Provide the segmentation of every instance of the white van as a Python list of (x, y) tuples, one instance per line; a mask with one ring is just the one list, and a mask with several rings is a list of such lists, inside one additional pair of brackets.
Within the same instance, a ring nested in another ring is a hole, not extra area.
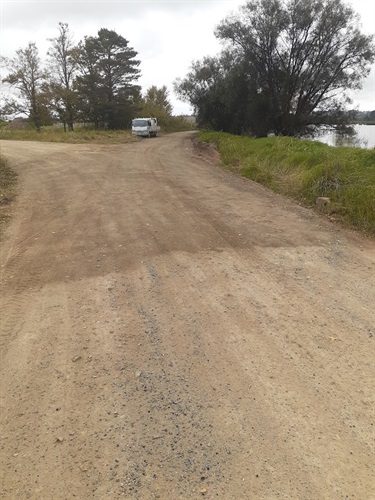
[(158, 131), (160, 131), (160, 127), (158, 126), (157, 119), (148, 117), (149, 118), (134, 118), (132, 121), (132, 134), (143, 137), (156, 137)]

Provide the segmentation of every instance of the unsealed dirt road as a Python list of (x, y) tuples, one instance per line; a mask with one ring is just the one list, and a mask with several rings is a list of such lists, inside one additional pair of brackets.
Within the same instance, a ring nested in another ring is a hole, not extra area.
[(0, 403), (1, 499), (201, 499), (375, 499), (375, 243), (339, 228), (321, 217), (249, 181), (224, 171), (196, 154), (188, 132), (130, 144), (103, 146), (2, 141), (1, 149), (20, 175), (20, 191), (13, 219), (1, 244), (1, 398)]

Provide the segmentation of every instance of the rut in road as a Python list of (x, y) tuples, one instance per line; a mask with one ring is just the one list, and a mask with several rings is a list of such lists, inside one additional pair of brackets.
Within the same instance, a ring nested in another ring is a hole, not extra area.
[(2, 498), (157, 499), (219, 498), (224, 499), (375, 499), (373, 464), (375, 443), (375, 375), (374, 338), (375, 242), (333, 225), (320, 216), (260, 186), (229, 173), (200, 157), (188, 132), (127, 144), (93, 146), (2, 141), (1, 148), (20, 176), (20, 190), (14, 217), (0, 248), (1, 298), (0, 490)]

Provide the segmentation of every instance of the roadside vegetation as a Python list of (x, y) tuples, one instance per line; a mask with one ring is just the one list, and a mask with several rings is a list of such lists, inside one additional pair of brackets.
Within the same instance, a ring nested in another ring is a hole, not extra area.
[(80, 128), (77, 128), (73, 131), (65, 133), (63, 128), (50, 126), (42, 127), (39, 132), (32, 128), (24, 130), (15, 130), (10, 127), (0, 127), (0, 140), (7, 140), (36, 141), (46, 142), (83, 143), (89, 142), (94, 143), (125, 143), (137, 141), (130, 131), (110, 131)]
[(138, 105), (137, 116), (140, 117), (156, 117), (162, 133), (168, 133), (189, 130), (193, 128), (192, 124), (187, 122), (183, 116), (176, 116), (172, 115), (173, 107), (169, 99), (169, 95), (166, 85), (159, 88), (155, 86), (151, 86), (146, 91), (139, 101)]
[(209, 143), (214, 143), (217, 147), (223, 163), (227, 168), (255, 181), (263, 184), (274, 191), (293, 198), (309, 206), (315, 206), (317, 197), (330, 197), (330, 204), (324, 209), (327, 214), (355, 228), (375, 236), (375, 149), (371, 150), (343, 147), (332, 147), (319, 142), (287, 137), (273, 137), (256, 139), (217, 132), (199, 132), (199, 140)]
[(14, 200), (16, 193), (17, 175), (10, 167), (8, 163), (4, 157), (0, 155), (0, 238), (2, 234), (6, 223), (10, 217), (10, 203)]
[[(133, 135), (130, 130), (103, 130), (87, 127), (75, 127), (74, 130), (67, 132), (62, 127), (54, 126), (47, 126), (41, 127), (39, 131), (32, 127), (25, 129), (18, 130), (11, 127), (11, 125), (3, 122), (0, 126), (0, 140), (10, 140), (33, 141), (50, 142), (73, 143), (98, 143), (103, 144), (126, 143), (139, 141), (140, 139)], [(161, 122), (161, 134), (189, 130), (193, 127), (186, 122), (183, 117), (164, 116)]]

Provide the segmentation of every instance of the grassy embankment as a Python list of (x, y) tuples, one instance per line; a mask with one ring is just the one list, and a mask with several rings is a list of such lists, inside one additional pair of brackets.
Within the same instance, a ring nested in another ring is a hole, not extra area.
[(309, 206), (316, 205), (316, 197), (329, 197), (331, 201), (325, 211), (332, 216), (375, 237), (375, 149), (371, 150), (345, 147), (331, 147), (319, 142), (286, 137), (278, 137), (255, 139), (214, 132), (199, 132), (199, 140), (216, 144), (222, 160), (227, 168), (264, 185), (277, 192), (293, 198)]

